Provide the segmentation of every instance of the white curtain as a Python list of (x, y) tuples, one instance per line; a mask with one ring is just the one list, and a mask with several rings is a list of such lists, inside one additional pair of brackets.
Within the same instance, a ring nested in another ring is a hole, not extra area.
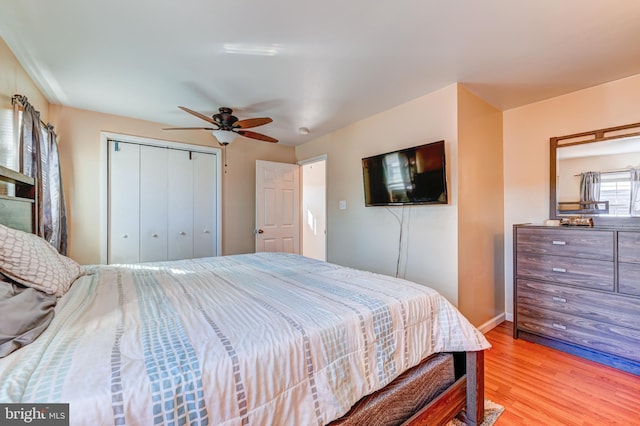
[(640, 168), (632, 168), (630, 171), (631, 191), (630, 210), (631, 216), (640, 216)]
[(40, 119), (40, 115), (24, 96), (16, 96), (23, 107), (22, 123), (20, 138), (21, 172), (37, 179), (38, 212), (38, 225), (37, 234), (49, 242), (62, 254), (67, 254), (67, 222), (58, 155), (57, 138), (51, 125), (43, 126)]
[(586, 203), (599, 201), (600, 196), (601, 176), (600, 172), (585, 172), (581, 174), (580, 193), (581, 191), (581, 202)]

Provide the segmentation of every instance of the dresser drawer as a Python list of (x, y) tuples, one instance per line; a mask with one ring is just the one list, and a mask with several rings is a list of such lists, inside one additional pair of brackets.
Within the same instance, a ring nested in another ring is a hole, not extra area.
[(640, 299), (635, 299), (612, 293), (606, 293), (554, 284), (518, 279), (517, 284), (517, 306), (524, 305), (565, 313), (611, 324), (615, 324), (633, 329), (640, 330)]
[(516, 275), (520, 277), (531, 278), (595, 289), (614, 291), (614, 262), (547, 255), (540, 255), (524, 252), (518, 252), (516, 258)]
[(537, 308), (533, 308), (523, 305), (518, 307), (518, 329), (570, 343), (591, 349), (615, 355), (635, 361), (640, 361), (640, 331), (582, 318), (549, 310)]
[(556, 255), (609, 261), (613, 261), (614, 255), (614, 235), (612, 231), (573, 230), (534, 228), (520, 228), (517, 232), (516, 244), (518, 252), (525, 252), (543, 255)]
[(618, 261), (623, 262), (640, 263), (640, 232), (622, 231), (618, 233)]
[[(619, 287), (618, 291), (621, 293), (640, 296), (640, 264), (620, 263), (619, 266)], [(636, 303), (640, 306), (640, 299), (636, 299)], [(640, 317), (638, 317), (638, 321), (640, 324)]]

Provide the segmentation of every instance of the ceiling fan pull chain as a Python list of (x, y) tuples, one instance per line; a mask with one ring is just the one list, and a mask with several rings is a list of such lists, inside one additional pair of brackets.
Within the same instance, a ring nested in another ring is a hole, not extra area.
[(227, 145), (229, 144), (224, 144), (223, 147), (224, 165), (224, 173), (227, 174)]

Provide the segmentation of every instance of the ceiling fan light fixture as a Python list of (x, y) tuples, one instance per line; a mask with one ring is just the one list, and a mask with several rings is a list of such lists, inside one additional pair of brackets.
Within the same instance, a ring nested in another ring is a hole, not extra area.
[(223, 145), (227, 145), (233, 142), (237, 136), (238, 135), (234, 132), (227, 130), (213, 130), (212, 132), (213, 136), (217, 139), (219, 143)]

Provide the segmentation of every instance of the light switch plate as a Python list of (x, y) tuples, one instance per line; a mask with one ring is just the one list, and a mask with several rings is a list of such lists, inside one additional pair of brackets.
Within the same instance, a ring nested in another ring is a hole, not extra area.
[(340, 200), (339, 203), (339, 209), (342, 210), (346, 210), (347, 206), (346, 200)]

